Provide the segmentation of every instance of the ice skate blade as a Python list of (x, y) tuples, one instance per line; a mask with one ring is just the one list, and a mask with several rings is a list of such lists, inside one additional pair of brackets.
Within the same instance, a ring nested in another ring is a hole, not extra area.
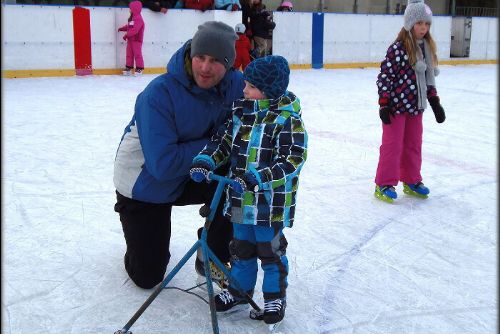
[(269, 324), (268, 327), (270, 333), (275, 333), (276, 331), (283, 321), (283, 320), (280, 321), (274, 324)]
[(227, 316), (238, 313), (248, 310), (248, 309), (250, 305), (248, 304), (240, 304), (238, 305), (237, 305), (228, 310), (224, 311), (217, 311), (217, 313), (226, 317)]
[(374, 195), (376, 198), (387, 203), (388, 203), (392, 204), (394, 201), (394, 199), (387, 196), (383, 194), (376, 192), (375, 191)]
[(411, 188), (404, 187), (403, 192), (408, 195), (423, 199), (424, 199), (428, 198), (428, 195), (426, 195), (420, 194), (410, 189)]

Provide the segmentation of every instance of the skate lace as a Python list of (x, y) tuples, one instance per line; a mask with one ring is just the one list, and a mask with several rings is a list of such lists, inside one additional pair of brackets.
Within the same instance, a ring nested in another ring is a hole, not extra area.
[(418, 183), (414, 184), (414, 187), (417, 188), (423, 188), (424, 186), (425, 185), (421, 182), (416, 182)]
[(232, 295), (228, 290), (223, 290), (218, 296), (222, 301), (225, 304), (229, 304), (233, 302), (234, 300), (233, 296)]
[(277, 300), (267, 301), (265, 302), (264, 309), (265, 312), (278, 312), (280, 311), (282, 307), (282, 303), (283, 303), (281, 299), (275, 299)]

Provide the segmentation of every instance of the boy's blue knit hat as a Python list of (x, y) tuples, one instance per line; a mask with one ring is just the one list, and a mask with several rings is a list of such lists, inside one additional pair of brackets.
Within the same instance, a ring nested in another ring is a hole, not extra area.
[(245, 69), (242, 78), (252, 84), (265, 94), (268, 99), (275, 99), (280, 97), (286, 92), (289, 82), (290, 69), (287, 61), (284, 57), (276, 55), (272, 55), (254, 59)]

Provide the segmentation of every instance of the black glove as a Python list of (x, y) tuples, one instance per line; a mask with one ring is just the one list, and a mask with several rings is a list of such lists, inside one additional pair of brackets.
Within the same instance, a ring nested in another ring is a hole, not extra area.
[(256, 186), (258, 186), (258, 181), (253, 173), (246, 173), (241, 177), (237, 177), (231, 182), (231, 186), (234, 190), (236, 193), (241, 194), (246, 191), (258, 191), (258, 187), (256, 189)]
[(437, 123), (442, 123), (445, 121), (446, 115), (445, 117), (445, 112), (443, 108), (440, 103), (440, 100), (438, 96), (433, 96), (428, 99), (435, 116)]
[(380, 118), (384, 124), (391, 124), (390, 115), (393, 114), (392, 108), (388, 106), (381, 106), (379, 110), (379, 114)]
[(191, 168), (189, 172), (190, 174), (191, 179), (195, 181), (196, 182), (201, 182), (205, 180), (209, 180), (207, 178), (210, 171), (211, 171), (211, 167), (209, 163), (203, 160), (195, 160), (193, 163)]

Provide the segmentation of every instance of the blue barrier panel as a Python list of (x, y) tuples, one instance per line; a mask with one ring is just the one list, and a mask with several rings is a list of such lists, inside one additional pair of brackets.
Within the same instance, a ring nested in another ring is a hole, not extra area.
[(312, 67), (317, 69), (323, 67), (323, 46), (324, 24), (324, 13), (313, 13), (312, 28)]

